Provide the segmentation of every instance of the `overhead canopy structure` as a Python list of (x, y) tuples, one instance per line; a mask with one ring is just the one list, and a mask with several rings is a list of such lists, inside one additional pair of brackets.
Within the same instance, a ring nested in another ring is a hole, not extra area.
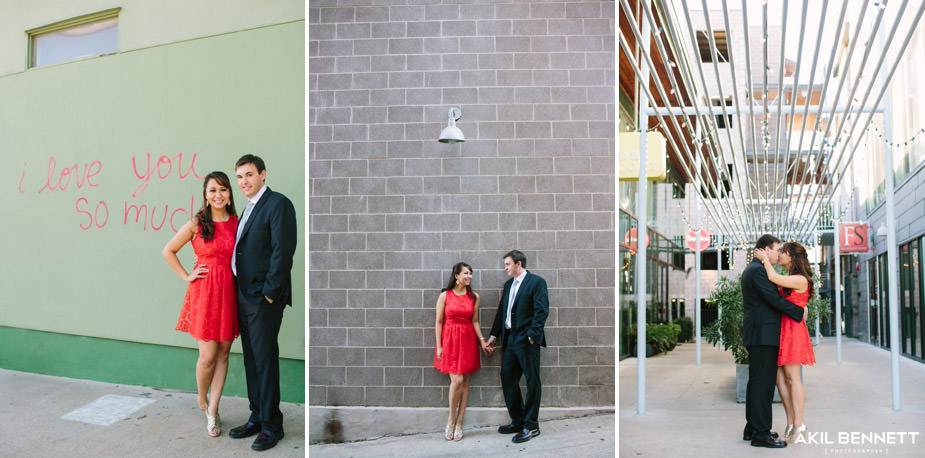
[(710, 0), (620, 0), (619, 81), (621, 92), (635, 102), (640, 117), (634, 124), (639, 131), (657, 130), (667, 138), (667, 158), (676, 183), (693, 183), (716, 227), (734, 244), (748, 245), (764, 232), (810, 244), (819, 218), (824, 213), (869, 132), (882, 122), (886, 91), (925, 9), (925, 1), (894, 0), (890, 1), (796, 1)]

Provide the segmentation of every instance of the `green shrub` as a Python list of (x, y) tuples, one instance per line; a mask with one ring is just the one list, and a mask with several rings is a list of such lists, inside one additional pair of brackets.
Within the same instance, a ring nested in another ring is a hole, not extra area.
[(721, 277), (714, 290), (706, 300), (711, 303), (715, 303), (720, 316), (714, 323), (704, 329), (704, 336), (710, 344), (717, 346), (721, 339), (723, 350), (731, 350), (736, 364), (748, 364), (748, 351), (742, 344), (743, 338), (743, 309), (744, 305), (739, 275), (735, 280), (725, 277)]
[(806, 322), (810, 337), (815, 336), (816, 318), (825, 319), (829, 317), (831, 311), (829, 298), (821, 298), (818, 294), (818, 290), (821, 286), (821, 281), (818, 273), (815, 273), (813, 277), (814, 288), (813, 291), (813, 296), (808, 300), (807, 305), (809, 312)]
[(647, 342), (653, 345), (654, 350), (657, 354), (672, 350), (677, 345), (677, 338), (680, 331), (680, 325), (673, 323), (657, 324), (651, 323), (647, 323), (646, 330), (646, 334)]
[(689, 342), (693, 341), (694, 335), (694, 324), (690, 317), (684, 316), (674, 321), (680, 326), (680, 332), (678, 335), (678, 342), (682, 343), (685, 342)]

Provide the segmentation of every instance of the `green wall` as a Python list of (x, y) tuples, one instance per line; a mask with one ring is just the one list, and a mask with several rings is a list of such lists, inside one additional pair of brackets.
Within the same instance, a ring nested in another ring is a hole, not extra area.
[[(196, 388), (194, 367), (199, 353), (193, 349), (156, 345), (27, 330), (0, 326), (0, 367), (7, 369), (75, 378), (99, 380), (105, 382), (187, 390), (194, 393)], [(280, 379), (281, 399), (286, 402), (304, 403), (305, 384), (304, 373), (304, 361), (280, 358)], [(223, 395), (247, 397), (245, 374), (241, 355), (233, 354), (229, 359), (229, 368)]]
[[(233, 177), (233, 164), (240, 155), (254, 152), (267, 162), (268, 186), (289, 196), (297, 210), (300, 238), (293, 271), (295, 304), (286, 310), (279, 339), (281, 356), (304, 366), (305, 277), (304, 152), (304, 20), (297, 21), (118, 53), (114, 55), (37, 68), (0, 77), (0, 176), (3, 182), (0, 203), (6, 217), (2, 228), (7, 244), (0, 268), (0, 327), (45, 331), (43, 341), (75, 347), (69, 351), (95, 348), (72, 336), (100, 337), (99, 342), (117, 342), (118, 351), (157, 355), (186, 377), (193, 369), (181, 347), (196, 348), (194, 339), (173, 329), (186, 286), (169, 268), (159, 252), (175, 231), (202, 204), (200, 177), (219, 169)], [(1, 341), (0, 361), (9, 361), (9, 330)], [(50, 369), (60, 362), (53, 352), (38, 352), (35, 357), (49, 358)], [(192, 250), (188, 245), (180, 253), (181, 261), (190, 266)], [(240, 213), (245, 199), (235, 185), (233, 195)], [(87, 366), (105, 372), (123, 372), (124, 368), (93, 365)], [(97, 371), (90, 370), (74, 376), (104, 379)], [(88, 363), (96, 358), (71, 357)], [(22, 337), (31, 339), (40, 334), (26, 333)], [(240, 353), (239, 341), (231, 350)]]

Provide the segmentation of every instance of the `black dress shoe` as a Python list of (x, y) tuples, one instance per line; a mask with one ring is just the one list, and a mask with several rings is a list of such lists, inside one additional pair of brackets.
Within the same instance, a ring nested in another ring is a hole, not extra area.
[(260, 432), (262, 428), (257, 423), (247, 422), (246, 424), (233, 428), (229, 432), (229, 437), (237, 439), (238, 438), (243, 438), (251, 436)]
[(507, 425), (503, 425), (498, 428), (498, 432), (502, 434), (508, 434), (519, 433), (523, 429), (521, 425), (516, 425), (513, 423)]
[[(747, 432), (743, 434), (743, 440), (746, 441), (751, 441), (753, 437), (753, 433), (751, 432)], [(778, 440), (779, 436), (778, 433), (774, 432), (770, 432), (770, 437), (775, 440)]]
[(516, 443), (520, 443), (528, 441), (532, 438), (540, 435), (540, 431), (538, 427), (532, 430), (524, 429), (519, 433), (512, 438), (512, 442)]
[(779, 441), (769, 437), (765, 439), (753, 439), (751, 442), (751, 446), (759, 447), (776, 448), (785, 448), (788, 444), (784, 441)]
[(251, 448), (256, 451), (260, 451), (267, 450), (274, 447), (284, 436), (283, 431), (273, 432), (266, 430), (262, 430), (252, 445)]

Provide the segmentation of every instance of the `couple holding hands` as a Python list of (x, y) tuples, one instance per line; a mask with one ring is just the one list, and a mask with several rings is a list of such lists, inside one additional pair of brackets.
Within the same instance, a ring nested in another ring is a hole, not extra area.
[[(504, 399), (512, 423), (498, 427), (500, 434), (514, 434), (513, 443), (521, 443), (540, 435), (538, 416), (541, 396), (540, 367), (540, 346), (545, 347), (544, 325), (549, 312), (547, 284), (543, 278), (526, 270), (527, 262), (526, 256), (518, 250), (512, 250), (503, 256), (504, 270), (510, 279), (505, 282), (488, 340), (483, 337), (478, 319), (479, 295), (471, 290), (472, 267), (463, 262), (455, 263), (447, 285), (439, 295), (436, 305), (435, 344), (433, 364), (436, 369), (450, 376), (449, 401), (449, 413), (445, 433), (446, 440), (461, 440), (463, 436), (463, 421), (469, 390), (469, 376), (480, 368), (479, 349), (489, 356), (493, 354), (497, 342), (503, 347), (500, 374)], [(526, 396), (522, 398), (519, 382), (522, 375), (526, 380)]]

